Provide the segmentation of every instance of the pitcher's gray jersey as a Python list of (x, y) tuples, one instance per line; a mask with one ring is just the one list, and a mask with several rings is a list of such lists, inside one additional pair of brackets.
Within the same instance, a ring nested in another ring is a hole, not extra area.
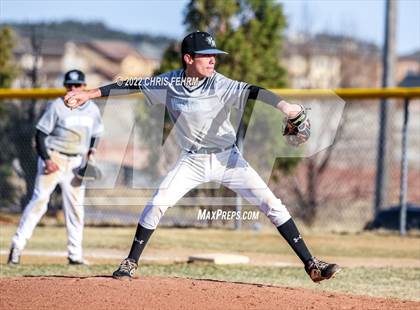
[(231, 107), (233, 106), (239, 109), (243, 108), (249, 84), (242, 82), (232, 80), (215, 71), (211, 77), (203, 79), (199, 84), (189, 89), (185, 84), (180, 82), (185, 79), (184, 70), (175, 70), (158, 76), (142, 80), (140, 84), (140, 88), (151, 105), (158, 104), (162, 104), (166, 105), (170, 116), (175, 125), (178, 141), (181, 147), (186, 150), (205, 148), (226, 148), (233, 145), (236, 139), (236, 133), (230, 121), (230, 115)]
[(49, 136), (46, 139), (46, 146), (50, 149), (69, 154), (84, 154), (88, 152), (91, 138), (100, 136), (103, 131), (103, 125), (99, 109), (93, 101), (89, 101), (82, 106), (74, 110), (70, 110), (65, 106), (62, 98), (57, 98), (49, 103), (47, 108), (37, 124), (36, 128)]
[[(156, 228), (163, 214), (188, 192), (193, 188), (207, 182), (215, 182), (223, 185), (233, 190), (252, 203), (257, 204), (262, 212), (277, 226), (281, 225), (289, 219), (290, 215), (284, 205), (275, 196), (257, 173), (242, 156), (235, 145), (236, 139), (236, 133), (230, 120), (231, 108), (243, 109), (248, 97), (250, 85), (243, 82), (232, 80), (215, 71), (210, 77), (204, 79), (193, 88), (189, 88), (181, 81), (184, 77), (184, 70), (177, 70), (152, 78), (142, 80), (140, 87), (150, 105), (161, 104), (165, 105), (174, 124), (178, 140), (182, 148), (188, 152), (183, 152), (175, 165), (162, 181), (143, 211), (139, 222), (141, 226), (152, 230)], [(209, 153), (200, 153), (200, 148), (209, 148)]]

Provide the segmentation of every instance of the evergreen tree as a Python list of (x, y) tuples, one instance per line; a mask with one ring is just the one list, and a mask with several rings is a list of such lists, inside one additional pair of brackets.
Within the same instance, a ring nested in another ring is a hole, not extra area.
[(14, 34), (11, 28), (7, 27), (3, 27), (5, 28), (0, 29), (0, 88), (9, 88), (17, 74), (17, 70), (16, 66), (13, 61), (13, 48), (15, 44)]
[[(218, 48), (227, 51), (230, 55), (218, 57), (217, 71), (228, 76), (233, 79), (241, 80), (264, 87), (284, 87), (286, 83), (286, 72), (279, 62), (282, 46), (282, 34), (286, 24), (282, 6), (272, 0), (228, 0), (224, 1), (212, 0), (191, 0), (186, 8), (184, 22), (187, 32), (200, 31), (206, 31), (215, 36)], [(161, 66), (156, 73), (169, 71), (181, 66), (180, 46), (173, 43), (165, 52)]]
[[(6, 102), (0, 100), (0, 147), (2, 151), (0, 153), (0, 206), (6, 206), (11, 205), (14, 199), (16, 199), (16, 191), (11, 181), (11, 179), (13, 172), (12, 162), (15, 157), (15, 150), (14, 145), (9, 139), (9, 135), (7, 134), (11, 121), (10, 114), (6, 106)], [(17, 69), (13, 60), (13, 48), (15, 43), (13, 31), (9, 27), (0, 28), (0, 88), (9, 88), (17, 74)]]

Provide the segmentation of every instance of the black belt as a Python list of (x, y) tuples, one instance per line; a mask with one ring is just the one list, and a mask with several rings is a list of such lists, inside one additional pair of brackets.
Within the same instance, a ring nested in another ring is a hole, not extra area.
[(231, 145), (231, 146), (224, 148), (204, 148), (204, 147), (197, 150), (189, 150), (188, 153), (193, 154), (211, 154), (218, 153), (226, 151), (235, 147), (235, 145)]
[(63, 152), (53, 149), (51, 149), (51, 150), (59, 153), (66, 156), (75, 157), (81, 155), (79, 154), (71, 154)]

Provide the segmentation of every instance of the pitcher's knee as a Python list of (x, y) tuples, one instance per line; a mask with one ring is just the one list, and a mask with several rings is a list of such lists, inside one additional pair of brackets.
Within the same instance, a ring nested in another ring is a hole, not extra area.
[(277, 199), (272, 199), (268, 201), (263, 202), (262, 206), (261, 204), (261, 209), (273, 224), (277, 227), (283, 224), (291, 218), (291, 216), (286, 207), (281, 201), (282, 200), (275, 198)]
[(148, 229), (156, 229), (160, 220), (163, 216), (166, 211), (170, 206), (168, 205), (156, 204), (152, 201), (147, 204), (140, 217), (140, 219), (139, 223), (144, 227)]
[(39, 214), (43, 214), (47, 211), (48, 205), (49, 197), (34, 196), (32, 198), (26, 207), (25, 206), (24, 212), (28, 213), (29, 212), (33, 214), (34, 213)]

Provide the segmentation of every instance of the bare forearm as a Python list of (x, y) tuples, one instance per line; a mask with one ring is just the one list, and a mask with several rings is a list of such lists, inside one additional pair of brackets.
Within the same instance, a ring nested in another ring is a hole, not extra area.
[(101, 87), (92, 89), (87, 91), (69, 91), (64, 97), (64, 102), (67, 107), (71, 109), (74, 109), (84, 104), (89, 100), (101, 97), (104, 97), (120, 95), (124, 95), (141, 91), (138, 85), (132, 85), (128, 83), (114, 83), (107, 85)]
[(300, 105), (295, 104), (291, 104), (284, 100), (281, 100), (276, 106), (276, 108), (283, 112), (283, 113), (289, 117), (293, 117), (297, 115), (302, 109)]
[(101, 93), (100, 89), (99, 88), (95, 88), (95, 89), (88, 90), (87, 92), (89, 99), (93, 99), (98, 98), (102, 96)]

